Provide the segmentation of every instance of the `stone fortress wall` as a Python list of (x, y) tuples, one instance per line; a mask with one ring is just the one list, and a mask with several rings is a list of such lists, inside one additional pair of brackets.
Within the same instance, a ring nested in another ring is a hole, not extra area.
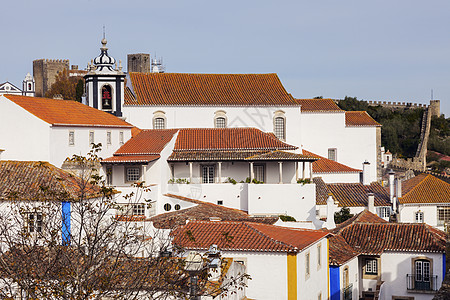
[(51, 87), (56, 80), (57, 73), (65, 69), (69, 70), (69, 59), (39, 59), (33, 61), (33, 75), (35, 79), (35, 92), (36, 97), (45, 97), (45, 94)]

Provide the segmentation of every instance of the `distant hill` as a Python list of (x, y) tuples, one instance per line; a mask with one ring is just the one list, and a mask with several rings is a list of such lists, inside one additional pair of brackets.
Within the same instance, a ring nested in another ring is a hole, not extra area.
[[(382, 132), (382, 146), (401, 157), (414, 157), (416, 151), (420, 141), (421, 124), (424, 108), (387, 108), (379, 106), (369, 106), (367, 102), (359, 100), (355, 97), (346, 97), (338, 102), (339, 107), (348, 111), (366, 111), (378, 122), (383, 125), (381, 130)], [(450, 118), (446, 118), (442, 115), (439, 117), (433, 117), (432, 120), (428, 149), (438, 152), (444, 155), (450, 156)]]

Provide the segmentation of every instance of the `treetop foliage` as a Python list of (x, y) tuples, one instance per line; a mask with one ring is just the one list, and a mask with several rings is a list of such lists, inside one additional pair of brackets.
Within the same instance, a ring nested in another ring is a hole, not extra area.
[(83, 93), (84, 87), (84, 81), (82, 78), (74, 76), (69, 76), (69, 72), (66, 68), (62, 72), (58, 72), (55, 83), (51, 86), (50, 90), (46, 91), (45, 97), (49, 98), (53, 98), (54, 96), (61, 95), (63, 99), (68, 100), (75, 100), (81, 103), (81, 98)]

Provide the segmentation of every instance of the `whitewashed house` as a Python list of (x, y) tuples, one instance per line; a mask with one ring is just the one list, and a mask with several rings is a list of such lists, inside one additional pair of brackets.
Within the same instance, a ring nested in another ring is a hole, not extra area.
[(11, 94), (22, 95), (22, 90), (21, 90), (10, 82), (6, 81), (6, 82), (0, 84), (0, 95), (7, 94)]
[(46, 161), (56, 166), (61, 167), (66, 158), (76, 155), (86, 155), (90, 150), (93, 143), (102, 143), (102, 150), (99, 155), (105, 157), (110, 156), (131, 137), (132, 125), (112, 115), (71, 100), (60, 100), (14, 95), (1, 95), (0, 100), (0, 138), (3, 150), (2, 159), (8, 160)]
[(315, 184), (304, 184), (312, 163), (317, 158), (292, 152), (298, 147), (284, 143), (272, 135), (253, 128), (226, 128), (218, 129), (186, 128), (188, 129), (143, 130), (124, 145), (110, 157), (102, 161), (105, 173), (109, 175), (108, 182), (125, 193), (129, 193), (132, 182), (143, 181), (150, 186), (150, 191), (142, 197), (153, 204), (150, 215), (174, 210), (177, 203), (163, 195), (167, 193), (205, 201), (245, 211), (253, 215), (289, 215), (298, 220), (315, 220)]
[[(370, 212), (365, 211), (336, 227), (332, 233), (343, 238), (348, 245), (358, 254), (358, 273), (349, 274), (358, 277), (353, 282), (353, 298), (344, 298), (349, 295), (344, 293), (342, 282), (337, 281), (337, 276), (330, 276), (330, 288), (333, 290), (331, 300), (345, 299), (357, 299), (354, 294), (365, 299), (391, 299), (395, 300), (412, 299), (432, 299), (436, 291), (440, 288), (446, 272), (445, 261), (446, 233), (423, 223), (387, 223)], [(330, 251), (330, 270), (333, 269), (333, 257), (339, 259), (342, 253)], [(340, 247), (338, 242), (333, 248)]]
[(182, 247), (187, 250), (193, 250), (201, 252), (207, 251), (212, 244), (216, 244), (224, 257), (229, 257), (245, 265), (247, 274), (253, 278), (247, 282), (248, 286), (246, 290), (247, 297), (251, 299), (328, 299), (328, 245), (327, 232), (314, 230), (289, 228), (271, 225), (245, 222), (230, 222), (192, 221), (174, 231), (174, 244)]
[(405, 181), (396, 180), (397, 186), (394, 190), (396, 191), (395, 198), (398, 204), (398, 221), (408, 223), (424, 223), (445, 231), (450, 223), (450, 184), (432, 175), (423, 173)]

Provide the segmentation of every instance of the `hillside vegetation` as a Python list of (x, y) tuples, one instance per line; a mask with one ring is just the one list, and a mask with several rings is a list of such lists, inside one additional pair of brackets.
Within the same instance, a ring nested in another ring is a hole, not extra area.
[[(386, 108), (379, 106), (369, 106), (366, 101), (357, 100), (357, 97), (346, 97), (338, 103), (339, 107), (348, 111), (366, 111), (378, 122), (382, 125), (382, 145), (393, 153), (397, 154), (401, 157), (414, 157), (417, 148), (420, 141), (421, 125), (424, 110), (422, 108), (408, 109), (396, 109)], [(428, 146), (428, 150), (436, 151), (445, 155), (450, 156), (450, 118), (446, 118), (442, 115), (439, 117), (433, 117)]]

